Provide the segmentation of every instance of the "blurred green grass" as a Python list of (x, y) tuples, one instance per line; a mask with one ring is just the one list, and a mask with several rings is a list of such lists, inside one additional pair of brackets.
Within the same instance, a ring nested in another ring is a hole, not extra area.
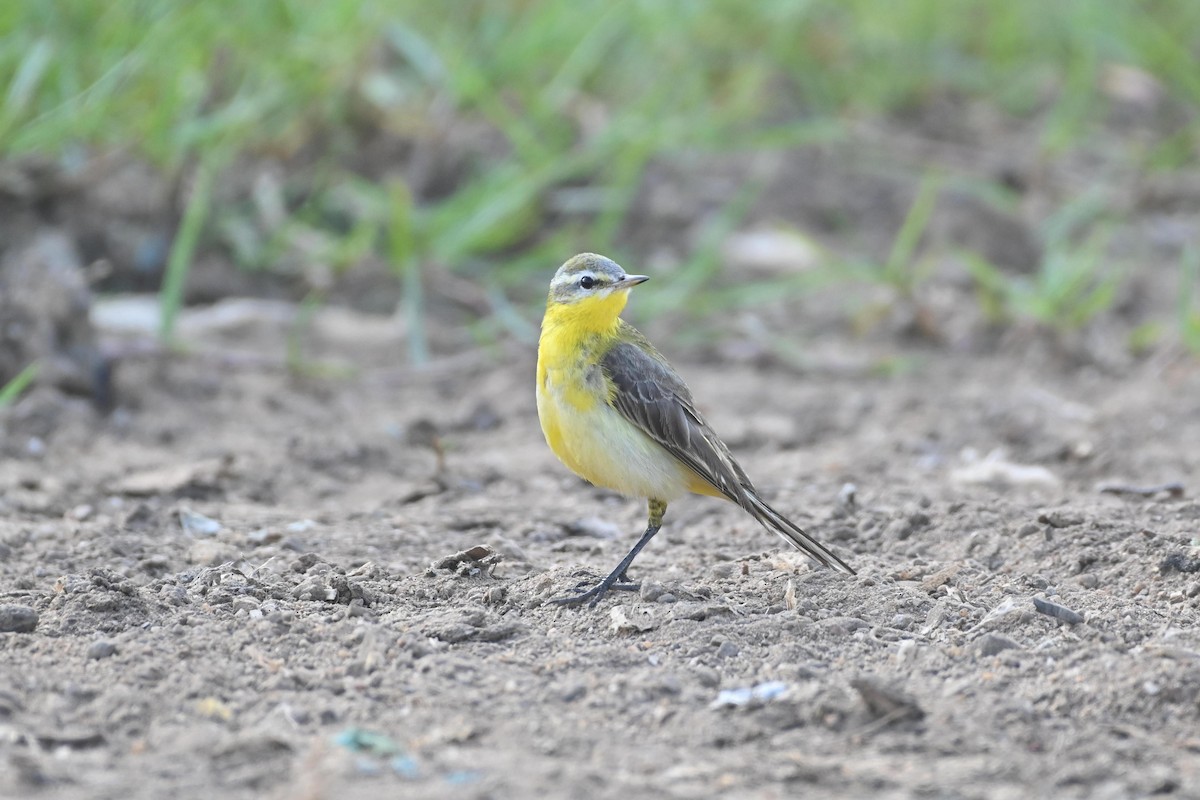
[[(171, 173), (261, 156), (294, 157), (316, 141), (321, 152), (310, 194), (294, 216), (295, 224), (321, 229), (334, 269), (348, 268), (369, 252), (390, 261), (412, 314), (421, 312), (421, 270), (456, 270), (483, 284), (498, 325), (522, 336), (529, 326), (505, 302), (505, 291), (580, 248), (631, 256), (619, 238), (645, 167), (656, 158), (689, 152), (779, 148), (837, 135), (851, 119), (909, 112), (942, 95), (982, 100), (1007, 115), (1041, 125), (1040, 145), (1047, 157), (1087, 142), (1108, 111), (1107, 71), (1117, 65), (1150, 77), (1185, 115), (1130, 155), (1147, 168), (1170, 169), (1193, 157), (1200, 92), (1200, 4), (1192, 0), (907, 0), (890, 4), (868, 0), (710, 0), (580, 0), (570, 3), (474, 0), (454, 3), (269, 0), (252, 3), (73, 0), (0, 3), (0, 157), (36, 153), (65, 158), (98, 148), (132, 151)], [(464, 131), (485, 131), (461, 175), (422, 194), (365, 180), (345, 167), (370, 129), (402, 140), (439, 139)], [(227, 247), (247, 266), (270, 269), (279, 244), (239, 234), (237, 221), (191, 202), (185, 218), (192, 223), (174, 249), (163, 298), (165, 319), (172, 320), (202, 223), (228, 234)], [(1076, 293), (1094, 282), (1078, 272), (1097, 260), (1054, 252), (1048, 282), (991, 289), (1011, 308), (1055, 316), (1036, 293)], [(923, 220), (915, 218), (878, 275), (907, 295), (921, 272), (907, 262)], [(703, 298), (716, 244), (703, 241), (683, 267), (679, 307)], [(546, 202), (550, 191), (570, 187), (573, 214)], [(427, 346), (417, 338), (411, 356), (425, 359)], [(782, 291), (805, 291), (806, 282), (791, 282)], [(1103, 306), (1110, 293), (1085, 296)]]
[(0, 411), (14, 404), (27, 389), (31, 387), (40, 371), (40, 364), (35, 361), (27, 365), (0, 387)]

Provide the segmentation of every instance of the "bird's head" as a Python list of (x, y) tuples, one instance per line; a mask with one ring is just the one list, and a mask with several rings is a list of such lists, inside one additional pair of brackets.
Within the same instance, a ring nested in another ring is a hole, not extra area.
[(581, 319), (591, 319), (601, 324), (614, 321), (626, 305), (629, 289), (648, 280), (648, 276), (628, 275), (618, 264), (603, 256), (590, 253), (584, 253), (572, 257), (559, 268), (551, 281), (547, 303), (548, 312)]

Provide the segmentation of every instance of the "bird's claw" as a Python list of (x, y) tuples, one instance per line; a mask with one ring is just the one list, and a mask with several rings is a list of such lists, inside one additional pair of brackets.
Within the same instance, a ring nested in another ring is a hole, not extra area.
[[(606, 585), (603, 581), (589, 590), (573, 595), (552, 599), (548, 601), (556, 605), (569, 606), (577, 606), (586, 602), (589, 608), (594, 608), (609, 590), (628, 591), (636, 591), (640, 589), (640, 584), (629, 582), (616, 582)], [(577, 591), (589, 583), (585, 581), (577, 584), (573, 587)]]
[[(609, 589), (627, 591), (635, 591), (640, 589), (640, 584), (633, 581), (623, 574), (607, 588)], [(572, 588), (575, 592), (580, 592), (593, 583), (589, 580), (578, 581)]]

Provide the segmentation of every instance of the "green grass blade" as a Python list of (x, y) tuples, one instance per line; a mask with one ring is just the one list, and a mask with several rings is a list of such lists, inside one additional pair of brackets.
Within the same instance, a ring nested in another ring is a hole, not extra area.
[(171, 246), (167, 265), (159, 295), (160, 313), (160, 341), (169, 346), (174, 344), (175, 327), (182, 302), (187, 277), (209, 209), (214, 176), (217, 170), (218, 157), (211, 153), (201, 160), (196, 176), (195, 183), (178, 230)]
[(917, 246), (931, 219), (940, 190), (941, 182), (940, 178), (933, 174), (927, 174), (922, 180), (910, 209), (895, 238), (886, 260), (884, 272), (886, 280), (907, 296), (915, 289), (916, 273), (912, 260)]
[(6, 408), (12, 405), (35, 380), (40, 370), (39, 362), (35, 361), (27, 365), (3, 386), (0, 390), (0, 409)]
[(428, 363), (430, 356), (426, 331), (424, 288), (420, 270), (421, 254), (414, 219), (414, 201), (408, 186), (400, 180), (391, 184), (389, 194), (391, 209), (388, 231), (389, 258), (392, 268), (400, 277), (402, 285), (401, 307), (405, 316), (411, 363), (419, 366)]

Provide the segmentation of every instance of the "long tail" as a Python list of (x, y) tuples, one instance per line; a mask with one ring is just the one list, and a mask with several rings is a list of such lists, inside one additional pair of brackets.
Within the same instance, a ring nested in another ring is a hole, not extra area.
[(746, 503), (743, 507), (763, 525), (777, 533), (793, 546), (824, 566), (852, 575), (856, 574), (855, 570), (822, 544), (770, 506), (752, 490), (745, 492)]

